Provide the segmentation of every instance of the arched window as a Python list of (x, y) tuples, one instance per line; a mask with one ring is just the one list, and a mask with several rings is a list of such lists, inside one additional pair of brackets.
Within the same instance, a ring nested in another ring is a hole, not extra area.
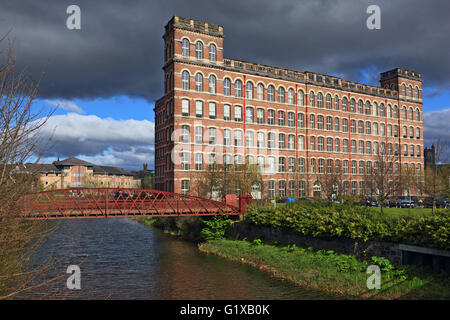
[(195, 77), (196, 81), (196, 91), (198, 92), (202, 92), (203, 90), (203, 77), (201, 73), (197, 73)]
[(411, 99), (412, 97), (412, 87), (413, 86), (409, 85), (408, 90), (408, 94)]
[(409, 109), (409, 113), (408, 111), (409, 115), (409, 120), (413, 120), (413, 109), (411, 106)]
[(405, 84), (402, 84), (401, 87), (401, 94), (404, 96), (406, 96), (406, 88)]
[(334, 100), (334, 108), (335, 110), (339, 110), (339, 96), (337, 95), (335, 95)]
[(214, 75), (210, 75), (209, 80), (209, 93), (214, 94), (216, 93), (216, 77)]
[(398, 107), (396, 106), (394, 106), (393, 111), (393, 118), (396, 119), (398, 118)]
[(371, 113), (371, 109), (370, 102), (368, 101), (366, 101), (365, 106), (365, 113), (366, 115), (370, 115)]
[(363, 106), (363, 102), (362, 100), (358, 100), (358, 112), (359, 114), (363, 114), (364, 113)]
[(185, 90), (189, 90), (190, 84), (189, 86), (189, 81), (190, 77), (189, 72), (185, 70), (185, 71), (182, 72), (182, 89)]
[(224, 80), (224, 95), (226, 96), (230, 96), (231, 94), (231, 83), (230, 79), (226, 78)]
[(294, 103), (294, 91), (293, 89), (289, 89), (288, 92), (288, 104), (289, 104), (293, 105)]
[[(339, 138), (335, 138), (335, 152), (340, 152), (340, 140)], [(336, 164), (338, 168), (338, 163), (336, 163)], [(336, 160), (336, 162), (338, 161), (340, 160)]]
[(376, 102), (373, 103), (373, 108), (372, 112), (373, 111), (372, 115), (375, 116), (379, 115), (378, 114), (378, 106)]
[(235, 97), (242, 97), (242, 84), (241, 80), (236, 80), (234, 85), (234, 89)]
[(274, 98), (274, 94), (275, 90), (273, 86), (271, 85), (269, 85), (268, 90), (268, 101), (275, 101)]
[(402, 116), (403, 120), (407, 120), (407, 110), (405, 106), (403, 106), (402, 109)]
[(187, 57), (189, 57), (189, 50), (190, 44), (189, 40), (185, 38), (185, 39), (182, 40), (182, 56)]
[(320, 91), (317, 95), (317, 107), (319, 108), (323, 108), (323, 95)]
[(417, 85), (414, 89), (414, 97), (417, 99), (419, 99), (419, 91)]
[(247, 82), (246, 85), (246, 98), (249, 99), (253, 99), (253, 84), (251, 82)]
[(331, 101), (332, 99), (330, 94), (327, 94), (326, 97), (326, 108), (328, 109), (332, 109)]
[(381, 103), (380, 106), (380, 117), (385, 117), (385, 108), (383, 103)]
[(214, 44), (210, 44), (209, 49), (209, 58), (210, 62), (216, 62), (216, 46)]
[(262, 84), (258, 84), (257, 87), (257, 99), (260, 100), (264, 100), (264, 86)]
[(309, 100), (309, 105), (311, 106), (315, 106), (315, 95), (313, 91), (310, 91)]
[(297, 97), (297, 102), (298, 106), (303, 106), (304, 104), (304, 94), (302, 90), (298, 90)]
[(201, 41), (197, 41), (196, 44), (196, 58), (199, 59), (203, 59), (203, 43)]
[(348, 110), (348, 101), (346, 97), (343, 97), (342, 100), (342, 111), (343, 111), (347, 112)]
[(417, 107), (415, 111), (416, 114), (415, 119), (416, 117), (416, 121), (420, 121), (420, 111)]
[(355, 112), (356, 110), (356, 105), (355, 107), (356, 102), (354, 98), (353, 97), (350, 101), (350, 112)]
[(280, 103), (284, 103), (285, 101), (285, 91), (283, 87), (279, 87), (278, 90), (278, 102)]
[(387, 112), (387, 116), (388, 118), (392, 118), (392, 109), (391, 105), (388, 105)]

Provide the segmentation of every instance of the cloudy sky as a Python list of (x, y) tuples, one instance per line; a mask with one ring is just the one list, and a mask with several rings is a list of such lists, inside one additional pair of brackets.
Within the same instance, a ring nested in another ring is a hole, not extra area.
[[(245, 1), (223, 0), (162, 0), (109, 1), (17, 0), (0, 2), (0, 35), (7, 33), (16, 40), (14, 49), (20, 66), (36, 77), (49, 62), (36, 106), (59, 106), (43, 132), (54, 135), (52, 147), (45, 155), (47, 161), (53, 161), (58, 155), (62, 158), (74, 156), (100, 164), (117, 166), (129, 169), (139, 169), (144, 162), (153, 167), (154, 118), (152, 102), (162, 96), (162, 38), (164, 27), (174, 14), (223, 25), (225, 34), (224, 51), (225, 57), (238, 59), (304, 71), (314, 71), (378, 86), (379, 73), (397, 67), (401, 67), (422, 73), (424, 89), (424, 122), (425, 145), (429, 144), (439, 135), (450, 139), (450, 41), (450, 1), (398, 0), (394, 1), (360, 0), (304, 0), (249, 0)], [(81, 30), (70, 30), (66, 28), (67, 6), (77, 4), (81, 9)], [(376, 3), (381, 9), (381, 30), (370, 30), (366, 27), (367, 7)]]

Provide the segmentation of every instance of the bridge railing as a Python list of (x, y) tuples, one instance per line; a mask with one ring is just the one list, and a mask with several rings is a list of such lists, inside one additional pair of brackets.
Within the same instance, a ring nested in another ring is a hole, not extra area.
[(244, 214), (246, 205), (251, 201), (251, 197), (241, 196), (237, 205), (224, 201), (219, 201), (192, 196), (161, 191), (157, 190), (113, 188), (72, 188), (47, 191), (25, 195), (19, 203), (23, 214), (23, 218), (30, 219), (45, 219), (103, 217), (146, 216), (169, 216), (192, 215), (213, 215), (224, 214), (233, 215)]

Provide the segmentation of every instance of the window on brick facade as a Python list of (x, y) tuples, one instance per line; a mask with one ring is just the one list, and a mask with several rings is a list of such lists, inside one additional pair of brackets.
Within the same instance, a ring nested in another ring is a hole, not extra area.
[(201, 101), (196, 101), (196, 117), (202, 117), (203, 115), (203, 102)]
[(195, 129), (195, 143), (198, 144), (202, 144), (203, 142), (203, 128), (200, 126), (196, 126)]
[(212, 62), (216, 62), (216, 46), (214, 44), (210, 44), (209, 49), (209, 60)]
[(267, 96), (268, 101), (275, 101), (274, 97), (275, 95), (275, 90), (273, 86), (271, 85), (269, 85), (268, 90), (268, 98)]
[(203, 43), (199, 41), (197, 41), (196, 44), (196, 58), (199, 59), (203, 59)]
[(202, 92), (203, 90), (203, 77), (201, 73), (197, 73), (195, 77), (196, 81), (196, 91), (198, 92)]
[(225, 80), (224, 78), (224, 95), (226, 96), (230, 96), (231, 94), (231, 83), (230, 79), (226, 78)]
[(285, 101), (285, 91), (283, 87), (279, 87), (278, 90), (278, 102), (280, 103), (284, 103)]
[(183, 71), (182, 74), (182, 88), (183, 90), (187, 90), (191, 89), (189, 87), (189, 80), (190, 76), (188, 71)]
[(300, 150), (304, 150), (305, 146), (305, 137), (303, 135), (299, 135), (298, 138), (298, 149)]
[(278, 111), (278, 125), (280, 126), (284, 126), (285, 124), (285, 112), (283, 111)]
[(246, 107), (246, 122), (249, 123), (253, 123), (253, 107)]
[(285, 147), (285, 134), (283, 133), (279, 133), (278, 140), (279, 149), (284, 149)]
[(295, 94), (293, 89), (289, 89), (288, 92), (288, 104), (289, 104), (293, 105), (294, 103), (294, 96)]
[(216, 117), (216, 104), (214, 102), (210, 102), (209, 105), (209, 118), (211, 119), (215, 119)]
[(269, 125), (274, 125), (275, 113), (275, 111), (273, 110), (268, 110), (268, 115), (267, 120)]
[(188, 39), (183, 39), (182, 42), (182, 56), (187, 57), (189, 57), (190, 53), (189, 52), (190, 43)]
[(246, 93), (246, 98), (249, 99), (253, 99), (253, 84), (251, 82), (247, 82), (246, 85), (246, 89), (245, 87)]
[(356, 112), (356, 102), (354, 98), (353, 97), (350, 101), (350, 112), (354, 112), (352, 113)]
[(309, 100), (309, 105), (311, 106), (315, 106), (315, 95), (313, 91), (310, 91)]
[(230, 120), (231, 118), (231, 106), (229, 105), (224, 105), (224, 120)]
[(323, 95), (320, 91), (317, 95), (317, 107), (319, 108), (323, 108)]
[(302, 90), (298, 90), (297, 95), (297, 103), (299, 106), (303, 106), (304, 104), (304, 94)]
[(295, 127), (295, 113), (293, 112), (288, 112), (288, 126), (291, 127)]
[(348, 101), (346, 97), (343, 97), (342, 100), (342, 111), (343, 111), (347, 112), (348, 110)]
[(242, 97), (242, 84), (241, 80), (236, 80), (234, 85), (234, 89), (235, 97)]
[(317, 120), (317, 129), (322, 130), (324, 129), (324, 117), (322, 115), (318, 115)]
[(257, 87), (257, 99), (260, 100), (264, 100), (264, 86), (262, 84), (258, 84)]
[(260, 124), (264, 124), (264, 109), (260, 108), (258, 108), (257, 111), (257, 123)]
[(328, 109), (332, 109), (332, 98), (330, 94), (327, 94), (326, 97), (326, 108)]
[(236, 106), (235, 105), (234, 110), (235, 121), (242, 121), (242, 107), (240, 106)]
[(216, 77), (214, 75), (210, 75), (209, 80), (209, 93), (214, 94), (216, 93)]
[(182, 115), (185, 116), (189, 116), (189, 100), (185, 99), (182, 99)]

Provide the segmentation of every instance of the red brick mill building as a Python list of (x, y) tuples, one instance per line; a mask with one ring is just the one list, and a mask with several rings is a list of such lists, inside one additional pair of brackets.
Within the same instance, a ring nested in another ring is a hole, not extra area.
[[(165, 27), (164, 42), (164, 96), (155, 102), (155, 155), (156, 189), (189, 194), (195, 176), (210, 163), (256, 163), (266, 183), (265, 191), (269, 197), (280, 196), (303, 197), (316, 195), (321, 190), (317, 179), (333, 166), (343, 169), (343, 190), (346, 195), (364, 195), (364, 169), (372, 166), (380, 150), (399, 155), (395, 167), (401, 169), (409, 166), (419, 173), (423, 168), (422, 82), (420, 73), (397, 68), (381, 74), (380, 87), (351, 82), (336, 77), (310, 72), (301, 72), (243, 61), (224, 58), (223, 27), (215, 24), (174, 16)], [(177, 151), (174, 162), (171, 157), (173, 149)]]

